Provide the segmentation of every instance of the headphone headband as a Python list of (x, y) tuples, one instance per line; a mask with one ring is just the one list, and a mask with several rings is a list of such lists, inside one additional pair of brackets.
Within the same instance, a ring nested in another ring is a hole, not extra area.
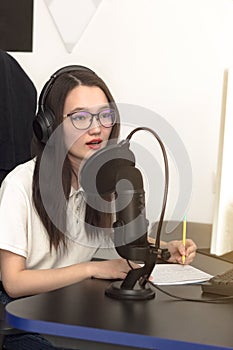
[(54, 73), (52, 74), (50, 78), (44, 86), (41, 92), (39, 99), (39, 109), (44, 106), (45, 101), (50, 90), (56, 79), (61, 75), (65, 73), (69, 73), (69, 72), (77, 70), (78, 71), (88, 71), (94, 74), (95, 74), (95, 72), (88, 68), (84, 66), (78, 65), (68, 65), (70, 66), (65, 66), (59, 69)]

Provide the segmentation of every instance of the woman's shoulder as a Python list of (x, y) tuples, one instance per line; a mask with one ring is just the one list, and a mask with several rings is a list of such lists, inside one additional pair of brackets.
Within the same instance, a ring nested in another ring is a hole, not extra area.
[(9, 184), (17, 184), (18, 186), (22, 185), (24, 187), (29, 185), (31, 186), (35, 164), (35, 158), (32, 159), (15, 167), (5, 178), (2, 184), (3, 187)]

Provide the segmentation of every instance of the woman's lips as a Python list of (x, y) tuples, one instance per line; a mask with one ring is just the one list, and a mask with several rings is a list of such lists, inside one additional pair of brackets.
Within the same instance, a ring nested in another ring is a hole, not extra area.
[(91, 149), (92, 149), (96, 150), (101, 148), (102, 139), (94, 139), (86, 143), (87, 146)]

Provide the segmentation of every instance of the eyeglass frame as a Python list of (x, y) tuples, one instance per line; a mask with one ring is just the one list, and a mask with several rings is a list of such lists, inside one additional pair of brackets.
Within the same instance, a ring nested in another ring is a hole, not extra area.
[[(102, 124), (99, 118), (99, 115), (103, 112), (108, 109), (108, 108), (102, 110), (97, 113), (92, 113), (88, 111), (84, 110), (76, 111), (63, 115), (63, 119), (65, 119), (69, 117), (71, 117), (71, 122), (74, 127), (78, 130), (88, 130), (91, 126), (93, 122), (94, 116), (101, 127), (102, 126), (106, 128), (110, 128), (114, 126), (116, 123), (117, 118), (115, 114), (115, 119), (113, 124), (110, 126), (109, 127)], [(90, 121), (89, 127), (81, 129), (76, 127), (74, 124), (74, 119), (72, 119), (72, 116), (77, 113), (80, 113), (78, 112), (83, 112), (87, 113), (91, 116)], [(110, 111), (116, 113), (115, 109), (111, 108), (109, 108)]]

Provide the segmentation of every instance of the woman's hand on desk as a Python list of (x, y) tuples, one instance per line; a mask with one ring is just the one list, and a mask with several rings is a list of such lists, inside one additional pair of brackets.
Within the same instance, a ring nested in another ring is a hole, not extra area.
[[(130, 267), (125, 259), (112, 259), (114, 260), (110, 260), (95, 262), (91, 262), (92, 266), (90, 264), (91, 268), (91, 271), (92, 277), (102, 279), (124, 279), (131, 268)], [(135, 263), (131, 262), (131, 265), (135, 268), (139, 268), (140, 266)]]
[(192, 239), (187, 239), (186, 241), (185, 248), (181, 240), (175, 240), (168, 242), (161, 242), (161, 248), (166, 248), (170, 251), (171, 256), (168, 261), (171, 262), (178, 263), (182, 264), (182, 255), (186, 256), (185, 257), (185, 264), (190, 264), (193, 260), (196, 254), (197, 245), (194, 243)]

